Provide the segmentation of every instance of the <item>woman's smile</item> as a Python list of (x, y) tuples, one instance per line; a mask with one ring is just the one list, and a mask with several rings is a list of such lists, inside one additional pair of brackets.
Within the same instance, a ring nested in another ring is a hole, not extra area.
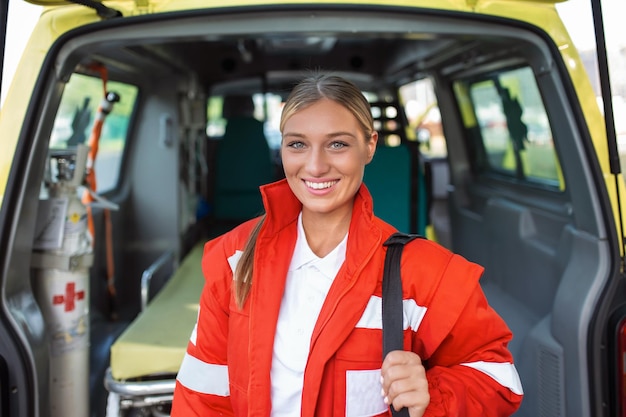
[(330, 181), (314, 181), (304, 180), (304, 182), (308, 188), (312, 189), (314, 191), (325, 191), (329, 189), (339, 182), (338, 180)]

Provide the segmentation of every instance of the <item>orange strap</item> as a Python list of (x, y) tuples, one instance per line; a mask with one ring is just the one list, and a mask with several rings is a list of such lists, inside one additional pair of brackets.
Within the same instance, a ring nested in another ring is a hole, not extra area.
[[(95, 171), (95, 161), (97, 156), (99, 145), (99, 141), (106, 116), (101, 103), (98, 108), (96, 116), (88, 142), (89, 149), (85, 181), (89, 189), (95, 192), (97, 189), (97, 185)], [(114, 297), (116, 293), (114, 282), (115, 270), (113, 254), (113, 242), (111, 218), (111, 214), (109, 209), (105, 207), (104, 212), (105, 228), (107, 280), (107, 287), (110, 295)], [(95, 241), (95, 229), (92, 211), (90, 205), (94, 200), (93, 196), (88, 192), (84, 192), (82, 200), (87, 207), (88, 220), (88, 227), (91, 234)], [(105, 66), (96, 64), (91, 66), (92, 71), (99, 72), (103, 83), (103, 99), (107, 96), (107, 88), (108, 74)]]
[[(99, 146), (99, 141), (102, 131), (102, 129), (106, 115), (102, 112), (102, 106), (100, 103), (88, 142), (89, 150), (87, 161), (86, 174), (85, 180), (88, 187), (95, 192), (97, 189), (97, 184), (94, 166)], [(88, 192), (84, 192), (82, 200), (87, 207), (88, 215), (88, 228), (92, 235), (95, 236), (95, 228), (93, 222), (93, 218), (89, 204), (95, 200)], [(106, 68), (102, 65), (94, 64), (89, 69), (100, 73), (103, 84), (103, 98), (106, 97), (107, 89), (108, 74)]]

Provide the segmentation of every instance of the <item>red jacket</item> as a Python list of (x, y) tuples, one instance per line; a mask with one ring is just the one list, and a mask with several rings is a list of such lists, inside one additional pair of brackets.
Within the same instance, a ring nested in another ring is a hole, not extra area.
[[(206, 282), (200, 301), (199, 317), (178, 375), (171, 416), (175, 417), (232, 415), (237, 416), (269, 416), (271, 408), (270, 380), (274, 335), (287, 273), (297, 236), (297, 220), (301, 206), (284, 180), (263, 187), (262, 192), (268, 215), (259, 235), (256, 248), (252, 289), (242, 311), (236, 307), (231, 290), (234, 266), (257, 219), (247, 222), (206, 244), (202, 264)], [(489, 307), (478, 282), (483, 269), (435, 243), (417, 238), (405, 247), (402, 264), (405, 333), (404, 348), (418, 354), (426, 363), (431, 401), (425, 416), (505, 416), (514, 412), (522, 400), (522, 388), (507, 345), (512, 335), (504, 321)], [(373, 215), (372, 200), (365, 186), (361, 186), (355, 200), (344, 263), (330, 288), (313, 332), (302, 392), (302, 417), (391, 415), (381, 399), (380, 371), (382, 360), (382, 337), (380, 307), (385, 249), (381, 243), (396, 230)]]

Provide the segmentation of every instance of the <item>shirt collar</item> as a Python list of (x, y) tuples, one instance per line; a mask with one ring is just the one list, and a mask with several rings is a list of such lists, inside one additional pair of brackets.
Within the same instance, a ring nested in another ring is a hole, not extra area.
[(319, 257), (313, 252), (308, 244), (302, 223), (302, 213), (300, 212), (297, 223), (297, 237), (295, 247), (289, 270), (294, 271), (308, 264), (314, 266), (322, 273), (331, 279), (335, 277), (345, 259), (348, 233), (341, 241), (329, 254), (322, 258)]

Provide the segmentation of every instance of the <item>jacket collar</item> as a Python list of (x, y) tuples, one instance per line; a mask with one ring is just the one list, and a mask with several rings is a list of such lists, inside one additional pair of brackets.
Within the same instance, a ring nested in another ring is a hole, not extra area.
[[(262, 186), (261, 192), (266, 213), (266, 233), (272, 234), (277, 232), (288, 225), (296, 221), (298, 216), (302, 209), (302, 204), (296, 197), (291, 190), (286, 179)], [(351, 229), (354, 228), (352, 224), (357, 217), (366, 222), (371, 224), (373, 217), (373, 203), (371, 195), (363, 182), (356, 194), (352, 218)]]

